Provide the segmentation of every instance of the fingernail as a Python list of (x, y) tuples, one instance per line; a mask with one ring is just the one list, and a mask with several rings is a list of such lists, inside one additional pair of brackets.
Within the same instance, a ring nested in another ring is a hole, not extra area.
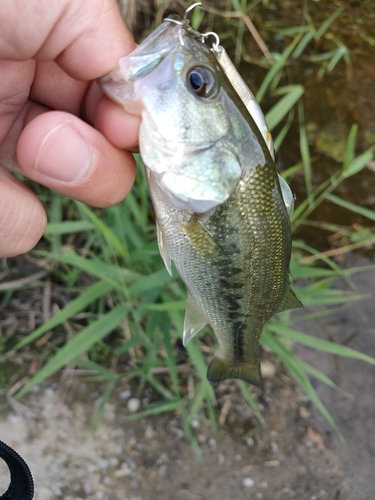
[(91, 161), (91, 149), (89, 145), (77, 131), (66, 122), (55, 127), (45, 136), (38, 151), (34, 167), (37, 172), (56, 180), (69, 183), (79, 180), (88, 171)]

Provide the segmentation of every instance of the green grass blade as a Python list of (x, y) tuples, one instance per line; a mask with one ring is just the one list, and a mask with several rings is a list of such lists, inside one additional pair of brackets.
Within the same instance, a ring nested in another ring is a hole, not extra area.
[(73, 316), (85, 309), (86, 307), (99, 298), (109, 293), (113, 290), (112, 284), (101, 281), (99, 281), (88, 288), (75, 299), (70, 302), (62, 309), (41, 326), (28, 335), (14, 346), (12, 350), (15, 351), (21, 348), (40, 337), (42, 335), (68, 320)]
[(301, 365), (299, 359), (295, 356), (276, 338), (273, 335), (266, 331), (262, 337), (263, 343), (273, 350), (279, 357), (288, 371), (289, 371), (298, 384), (306, 393), (316, 407), (339, 436), (342, 441), (343, 438), (337, 426), (329, 412), (323, 404), (317, 394)]
[(253, 411), (256, 417), (260, 423), (264, 426), (266, 425), (255, 399), (248, 386), (244, 381), (240, 380), (236, 380), (236, 382), (241, 391), (242, 395)]
[(124, 421), (127, 422), (156, 415), (167, 412), (174, 411), (179, 408), (180, 408), (181, 402), (179, 399), (174, 401), (165, 401), (159, 402), (152, 404), (150, 404), (146, 410), (124, 417)]
[[(288, 118), (286, 122), (277, 136), (274, 140), (274, 148), (276, 153), (279, 151), (280, 147), (284, 140), (293, 122), (294, 114), (294, 110), (292, 109), (289, 113)], [(286, 178), (286, 172), (285, 170), (282, 174), (283, 177)], [(290, 173), (290, 171), (288, 168), (289, 172), (287, 173)]]
[(207, 389), (204, 383), (202, 381), (198, 386), (198, 390), (196, 391), (194, 399), (192, 404), (191, 404), (189, 416), (189, 423), (191, 423), (191, 421), (196, 415), (199, 411), (204, 401), (207, 397)]
[[(299, 297), (305, 307), (328, 306), (340, 304), (344, 304), (346, 305), (350, 303), (360, 301), (370, 297), (372, 295), (357, 295), (352, 293), (339, 290), (327, 290), (321, 291), (317, 290), (317, 295), (314, 296), (311, 292), (313, 287), (306, 288), (299, 292)], [(324, 282), (323, 287), (327, 286)]]
[(176, 278), (170, 276), (166, 269), (163, 266), (163, 268), (147, 276), (140, 277), (129, 289), (129, 292), (133, 294), (142, 294), (146, 292), (153, 289), (162, 288), (168, 283)]
[(109, 381), (118, 380), (118, 376), (111, 370), (93, 361), (87, 359), (77, 358), (74, 361), (76, 365), (88, 370), (97, 371), (100, 376)]
[(368, 163), (372, 160), (374, 156), (375, 146), (373, 146), (357, 157), (353, 160), (343, 172), (344, 178), (347, 178), (357, 173), (358, 173), (366, 167)]
[(95, 407), (95, 410), (91, 420), (91, 427), (93, 432), (96, 431), (102, 419), (106, 404), (107, 404), (112, 393), (118, 381), (118, 378), (109, 381), (106, 388), (100, 397), (98, 403)]
[(173, 393), (167, 389), (157, 378), (152, 376), (153, 375), (148, 374), (146, 378), (147, 380), (158, 393), (165, 399), (170, 401), (171, 400), (175, 400), (175, 395), (171, 394)]
[(46, 227), (44, 234), (49, 236), (54, 235), (58, 235), (69, 234), (79, 232), (85, 232), (93, 229), (94, 225), (88, 221), (80, 220), (78, 221), (71, 221), (53, 222), (49, 222)]
[(125, 280), (130, 279), (137, 279), (143, 276), (142, 275), (133, 271), (113, 265), (108, 264), (97, 258), (86, 258), (79, 255), (67, 248), (62, 247), (59, 252), (51, 252), (36, 250), (32, 253), (50, 258), (58, 262), (70, 265), (82, 271), (84, 271), (102, 280), (113, 284), (113, 286), (120, 291), (124, 292)]
[(300, 359), (299, 358), (299, 363), (304, 372), (322, 382), (333, 389), (345, 395), (346, 397), (350, 398), (353, 396), (348, 393), (335, 384), (331, 379), (319, 370), (305, 362)]
[(18, 391), (14, 397), (18, 398), (30, 391), (36, 385), (43, 381), (68, 363), (72, 361), (83, 352), (87, 351), (93, 344), (100, 340), (117, 327), (120, 322), (125, 318), (129, 311), (130, 305), (126, 304), (122, 304), (108, 313), (103, 315), (80, 332), (69, 342), (62, 347), (47, 363), (44, 367), (39, 370), (37, 374)]
[(214, 404), (216, 404), (216, 399), (214, 391), (212, 387), (208, 382), (206, 377), (207, 369), (207, 365), (203, 355), (197, 344), (193, 342), (189, 342), (186, 347), (188, 353), (191, 361), (196, 368), (202, 380), (202, 383), (205, 385), (207, 393), (207, 398)]
[(180, 300), (178, 301), (173, 301), (169, 302), (167, 301), (160, 303), (146, 305), (147, 310), (163, 312), (180, 311), (184, 311), (186, 307), (186, 300)]
[(164, 343), (165, 350), (167, 355), (167, 363), (168, 369), (175, 395), (180, 395), (179, 386), (177, 367), (175, 356), (174, 357), (172, 346), (170, 332), (170, 325), (169, 321), (164, 323), (162, 326), (162, 331)]
[(282, 360), (287, 368), (301, 388), (304, 390), (313, 403), (330, 425), (335, 431), (342, 442), (344, 441), (341, 433), (331, 415), (325, 406), (320, 399), (312, 385), (309, 379), (303, 370), (300, 366), (300, 361), (298, 358), (290, 356), (292, 357), (286, 357)]
[(268, 125), (270, 130), (273, 130), (293, 107), (300, 98), (304, 92), (304, 88), (300, 85), (291, 85), (278, 90), (278, 94), (283, 93), (287, 94), (266, 114), (266, 121)]
[(311, 41), (314, 37), (315, 33), (311, 28), (310, 31), (306, 32), (301, 39), (292, 55), (293, 59), (297, 59), (301, 56), (304, 51), (306, 47)]
[(366, 362), (375, 366), (375, 359), (363, 353), (346, 346), (334, 342), (321, 339), (312, 336), (295, 330), (285, 325), (278, 323), (270, 323), (267, 328), (272, 331), (280, 335), (284, 338), (300, 343), (307, 346), (333, 355), (346, 357), (355, 359)]
[(365, 208), (350, 202), (344, 200), (334, 195), (327, 195), (327, 199), (333, 203), (334, 203), (353, 212), (368, 218), (373, 221), (375, 221), (375, 211), (370, 209)]
[(107, 244), (115, 250), (126, 260), (129, 256), (129, 252), (125, 244), (121, 241), (118, 238), (111, 228), (106, 225), (100, 218), (96, 216), (93, 212), (88, 206), (78, 202), (76, 202), (79, 209), (85, 216), (89, 218), (92, 223), (103, 237)]
[(316, 32), (316, 38), (318, 39), (322, 37), (323, 35), (342, 12), (344, 8), (345, 7), (339, 7), (327, 20), (323, 22), (319, 29)]
[(256, 99), (259, 103), (264, 96), (267, 90), (278, 73), (283, 67), (286, 61), (292, 52), (299, 41), (302, 35), (298, 35), (288, 47), (280, 56), (272, 67), (267, 74), (262, 83), (256, 95)]

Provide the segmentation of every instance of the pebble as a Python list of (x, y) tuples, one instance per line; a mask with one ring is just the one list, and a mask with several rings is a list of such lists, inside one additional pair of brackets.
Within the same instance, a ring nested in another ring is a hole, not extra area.
[(131, 395), (131, 391), (129, 389), (125, 389), (127, 390), (124, 390), (120, 393), (118, 397), (120, 398), (118, 399), (126, 400), (124, 399), (129, 399)]
[(191, 427), (196, 430), (200, 428), (200, 423), (198, 418), (194, 417), (191, 422)]
[(306, 419), (310, 418), (311, 415), (309, 411), (304, 407), (300, 407), (299, 412), (300, 417)]
[(164, 465), (160, 466), (158, 472), (159, 476), (164, 477), (166, 474), (167, 470), (167, 466), (166, 464), (162, 464)]
[(263, 465), (267, 467), (276, 467), (280, 466), (280, 461), (278, 460), (270, 460), (263, 462)]
[(107, 459), (102, 458), (98, 458), (97, 461), (98, 465), (100, 469), (104, 469), (108, 468), (109, 464), (109, 460)]
[(247, 439), (246, 437), (246, 443), (248, 447), (253, 447), (255, 443), (254, 439), (252, 437), (248, 437)]
[(115, 478), (119, 478), (129, 476), (131, 473), (132, 472), (130, 468), (128, 467), (122, 467), (122, 468), (115, 471), (114, 472), (113, 474)]
[(127, 405), (127, 409), (132, 413), (136, 413), (139, 409), (141, 404), (140, 400), (137, 398), (130, 398)]
[(165, 452), (161, 452), (156, 462), (159, 465), (161, 465), (167, 462), (168, 460), (168, 454)]
[(267, 379), (272, 378), (275, 376), (276, 372), (276, 367), (272, 362), (268, 361), (263, 361), (261, 364), (261, 368), (262, 378)]
[(130, 487), (133, 489), (137, 489), (139, 488), (139, 484), (137, 480), (133, 479), (135, 480), (131, 480), (130, 483)]
[(243, 486), (248, 488), (249, 487), (253, 487), (255, 484), (255, 480), (250, 477), (248, 477), (243, 479)]
[(277, 455), (279, 451), (279, 448), (277, 443), (275, 442), (271, 442), (271, 450), (274, 455)]
[(216, 449), (217, 445), (217, 441), (213, 438), (210, 438), (208, 441), (209, 446), (212, 448)]

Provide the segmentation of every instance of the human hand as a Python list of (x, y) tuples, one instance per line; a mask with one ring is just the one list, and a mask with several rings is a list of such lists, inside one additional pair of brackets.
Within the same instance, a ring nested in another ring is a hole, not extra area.
[(10, 257), (27, 251), (35, 245), (43, 233), (46, 223), (46, 215), (42, 205), (35, 195), (9, 172), (17, 171), (46, 186), (75, 199), (96, 206), (107, 206), (118, 202), (126, 196), (134, 180), (135, 163), (131, 153), (122, 149), (135, 147), (138, 140), (139, 119), (126, 113), (119, 107), (103, 96), (96, 83), (89, 82), (112, 70), (119, 58), (132, 51), (136, 45), (122, 20), (114, 0), (27, 0), (2, 0), (0, 7), (0, 257)]

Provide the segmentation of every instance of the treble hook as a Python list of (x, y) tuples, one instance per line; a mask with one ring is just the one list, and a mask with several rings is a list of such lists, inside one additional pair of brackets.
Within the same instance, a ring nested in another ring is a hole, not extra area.
[(196, 2), (186, 9), (183, 17), (182, 21), (180, 21), (176, 19), (170, 18), (168, 17), (163, 20), (165, 21), (169, 21), (181, 26), (187, 23), (189, 23), (189, 21), (187, 18), (188, 13), (192, 11), (195, 7), (199, 6), (203, 8), (204, 8), (203, 3), (201, 2)]
[(212, 50), (213, 52), (217, 52), (220, 45), (220, 39), (217, 33), (215, 32), (207, 32), (203, 34), (202, 35), (202, 41), (210, 36), (214, 36), (215, 38), (216, 43), (213, 43), (212, 46)]
[[(182, 21), (180, 21), (176, 19), (167, 17), (163, 20), (166, 21), (172, 22), (174, 23), (181, 27), (190, 22), (188, 18), (187, 17), (190, 11), (191, 12), (195, 7), (199, 6), (203, 8), (204, 8), (203, 3), (201, 2), (196, 2), (186, 9)], [(179, 34), (180, 44), (184, 47), (184, 43), (181, 30), (180, 28)], [(212, 50), (217, 50), (218, 45), (218, 43), (214, 49), (214, 45)], [(217, 38), (218, 40), (218, 36), (215, 34)]]
[(199, 6), (203, 8), (204, 8), (203, 3), (201, 2), (197, 2), (193, 4), (185, 10), (185, 14), (184, 15), (183, 20), (186, 20), (187, 18), (188, 13), (192, 11), (195, 7)]

